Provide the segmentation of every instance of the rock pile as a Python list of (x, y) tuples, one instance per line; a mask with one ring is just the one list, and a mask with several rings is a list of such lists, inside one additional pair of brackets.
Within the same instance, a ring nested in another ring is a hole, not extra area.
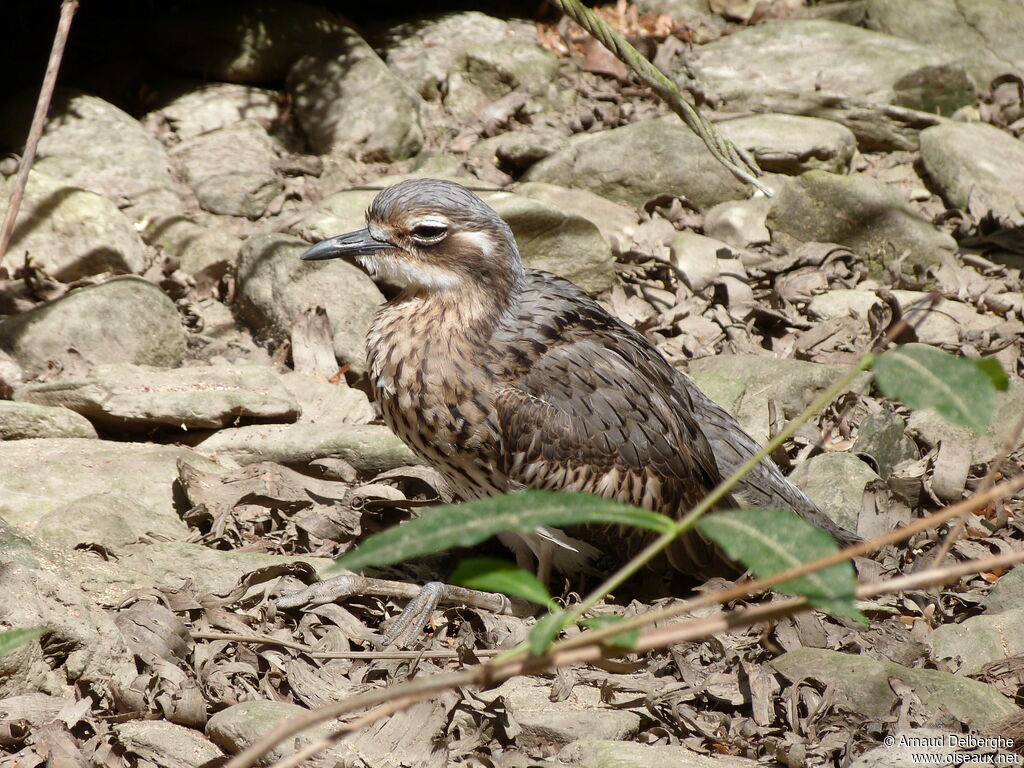
[[(634, 19), (646, 36), (655, 62), (701, 101), (723, 133), (758, 159), (774, 197), (755, 195), (721, 168), (679, 120), (565, 28), (467, 11), (355, 26), (315, 3), (269, 0), (230, 10), (178, 6), (159, 21), (164, 74), (150, 109), (132, 114), (101, 92), (63, 91), (51, 110), (0, 282), (0, 627), (47, 625), (50, 635), (0, 660), (0, 719), (73, 733), (85, 761), (110, 747), (159, 765), (198, 765), (237, 751), (293, 710), (354, 694), (391, 677), (400, 662), (339, 659), (313, 664), (301, 653), (192, 637), (190, 630), (286, 636), (330, 650), (369, 649), (389, 604), (379, 597), (288, 616), (267, 609), (266, 595), (306, 580), (360, 537), (447, 495), (438, 478), (376, 420), (365, 390), (364, 336), (375, 310), (392, 293), (346, 263), (306, 264), (297, 257), (311, 241), (358, 228), (376, 190), (413, 175), (452, 178), (474, 188), (510, 224), (527, 264), (570, 278), (645, 334), (761, 440), (798, 413), (900, 317), (911, 317), (916, 341), (972, 357), (994, 355), (1011, 378), (992, 431), (979, 435), (877, 396), (865, 375), (778, 458), (840, 524), (871, 537), (978, 486), (1024, 409), (1024, 90), (1024, 6), (1011, 0), (771, 3), (775, 19), (750, 18), (758, 4), (710, 0), (642, 0)], [(515, 680), (476, 699), (450, 693), (336, 749), (336, 759), (429, 766), (520, 751), (556, 765), (680, 765), (696, 751), (729, 751), (715, 763), (850, 761), (867, 747), (898, 708), (901, 725), (984, 729), (1014, 711), (1020, 673), (991, 667), (1022, 651), (1024, 586), (1016, 571), (961, 583), (941, 600), (885, 598), (869, 606), (870, 630), (813, 615), (783, 621), (768, 631), (783, 654), (768, 665), (756, 629), (678, 651), (631, 674), (582, 670), (552, 699), (545, 682)], [(524, 637), (526, 622), (467, 610), (437, 612), (430, 649), (507, 645)], [(988, 520), (973, 516), (952, 554), (963, 559), (1024, 545), (1020, 500)], [(880, 579), (920, 563), (918, 554), (885, 551), (861, 570)], [(19, 151), (27, 103), (9, 102), (0, 141)], [(404, 565), (395, 577), (422, 581), (447, 575), (447, 560)], [(32, 742), (9, 733), (1, 748), (29, 763)], [(1018, 435), (1000, 471), (1019, 474), (1024, 444)], [(0, 200), (5, 206), (17, 169), (7, 162)], [(931, 290), (943, 297), (931, 314), (915, 315)]]

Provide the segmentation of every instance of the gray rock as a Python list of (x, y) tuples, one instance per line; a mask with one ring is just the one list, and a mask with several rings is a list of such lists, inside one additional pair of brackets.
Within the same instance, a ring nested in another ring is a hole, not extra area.
[(572, 138), (568, 147), (537, 163), (524, 175), (524, 180), (548, 182), (562, 186), (585, 189), (611, 200), (638, 207), (650, 198), (663, 193), (683, 195), (701, 207), (709, 207), (723, 201), (744, 198), (747, 192), (744, 186), (710, 156), (702, 142), (677, 120), (648, 120), (594, 134), (579, 135)]
[(47, 640), (66, 650), (60, 665), (52, 665), (36, 640), (0, 657), (0, 700), (13, 695), (42, 692), (60, 696), (70, 694), (69, 686), (77, 683), (99, 690), (109, 690), (109, 686), (125, 686), (137, 675), (132, 657), (110, 614), (79, 586), (81, 571), (77, 568), (78, 558), (53, 551), (27, 536), (0, 517), (0, 559), (5, 565), (0, 571), (0, 611), (6, 627), (48, 627)]
[[(971, 446), (971, 464), (987, 463), (995, 458), (1009, 437), (1020, 414), (1024, 409), (1024, 382), (1018, 379), (1012, 379), (1008, 391), (997, 394), (997, 405), (990, 429), (981, 435), (972, 429), (950, 424), (937, 413), (929, 409), (913, 411), (908, 418), (908, 432), (928, 449), (938, 445), (940, 441), (950, 441)], [(1018, 436), (1014, 446), (1014, 450), (1024, 446), (1024, 436)]]
[(821, 19), (848, 24), (859, 27), (864, 25), (867, 0), (839, 0), (825, 4), (806, 6), (793, 9), (789, 18), (812, 18)]
[(1000, 75), (1013, 73), (1024, 77), (1024, 48), (1020, 44), (1024, 37), (1024, 7), (1013, 0), (974, 0), (966, 3), (959, 0), (867, 0), (866, 25), (871, 28), (952, 54), (973, 78), (980, 90), (986, 89), (992, 79)]
[(527, 267), (548, 271), (572, 281), (590, 293), (595, 294), (610, 288), (615, 278), (614, 259), (610, 248), (598, 229), (589, 219), (539, 200), (504, 192), (482, 193), (482, 199), (496, 211), (512, 229), (519, 250)]
[(154, 32), (153, 46), (176, 71), (189, 73), (208, 80), (241, 83), (282, 82), (293, 63), (302, 56), (316, 51), (333, 49), (346, 29), (338, 14), (326, 8), (297, 0), (274, 0), (274, 2), (255, 2), (233, 7), (174, 6), (150, 27)]
[[(1024, 245), (1024, 142), (993, 126), (983, 123), (950, 123), (926, 129), (921, 134), (921, 157), (925, 168), (941, 195), (950, 205), (964, 210), (976, 219), (983, 230), (997, 230), (1010, 233)], [(1018, 7), (1022, 20), (1022, 34), (1024, 34), (1024, 7)], [(1020, 58), (1024, 65), (1024, 52)]]
[(161, 249), (163, 254), (176, 260), (177, 267), (193, 278), (200, 296), (209, 296), (216, 293), (221, 281), (234, 266), (243, 241), (240, 237), (222, 228), (207, 228), (181, 216), (155, 217), (147, 221), (143, 234), (147, 242)]
[(113, 730), (119, 742), (128, 754), (164, 768), (196, 768), (210, 761), (224, 757), (221, 750), (194, 729), (164, 721), (131, 720), (113, 725)]
[[(963, 302), (944, 298), (939, 300), (933, 311), (927, 313), (919, 320), (915, 319), (915, 330), (920, 343), (949, 347), (959, 345), (964, 337), (970, 334), (993, 329), (1003, 322), (1003, 318), (992, 314), (983, 315), (973, 307)], [(856, 289), (835, 289), (813, 297), (808, 306), (809, 313), (820, 320), (852, 316), (862, 318), (866, 329), (868, 314), (871, 308), (882, 303), (875, 291)], [(927, 306), (928, 294), (917, 291), (896, 290), (891, 292), (903, 312)]]
[(857, 532), (863, 493), (867, 484), (880, 478), (867, 463), (852, 454), (838, 452), (817, 455), (798, 465), (789, 478), (841, 526), (850, 531)]
[(744, 200), (723, 202), (711, 208), (705, 215), (704, 230), (706, 235), (721, 241), (738, 249), (744, 249), (752, 246), (768, 244), (771, 240), (771, 234), (765, 223), (772, 203), (769, 198), (760, 196)]
[(66, 552), (98, 546), (112, 553), (120, 554), (141, 540), (149, 540), (154, 537), (167, 541), (180, 541), (189, 538), (191, 531), (178, 514), (165, 506), (149, 507), (116, 491), (101, 492), (90, 494), (83, 488), (84, 494), (64, 506), (57, 506), (40, 516), (32, 532), (40, 538)]
[(936, 663), (949, 660), (958, 675), (976, 675), (988, 663), (1024, 653), (1024, 607), (1005, 611), (997, 614), (971, 617), (958, 624), (945, 624), (938, 627), (929, 635), (931, 658)]
[(73, 411), (66, 408), (0, 400), (0, 440), (14, 440), (38, 438), (93, 438), (97, 436), (95, 430), (89, 421)]
[(274, 143), (265, 130), (253, 120), (246, 120), (236, 124), (200, 135), (182, 142), (172, 153), (172, 157), (181, 168), (183, 176), (195, 194), (200, 206), (211, 213), (257, 218), (265, 212), (269, 203), (285, 188), (272, 167), (277, 156)]
[(223, 471), (221, 467), (185, 447), (72, 438), (50, 438), (0, 442), (0, 465), (5, 469), (0, 475), (0, 515), (15, 525), (30, 526), (50, 512), (66, 507), (83, 496), (112, 493), (132, 499), (156, 518), (177, 517), (172, 486), (177, 476), (177, 461), (184, 457), (205, 471)]
[(676, 23), (684, 22), (693, 33), (693, 43), (700, 44), (716, 39), (727, 32), (727, 26), (724, 18), (712, 11), (710, 0), (638, 0), (636, 4), (640, 12), (657, 14), (668, 13)]
[[(208, 722), (206, 728), (207, 737), (229, 755), (237, 754), (271, 730), (284, 719), (301, 715), (308, 712), (307, 708), (285, 702), (264, 700), (254, 700), (232, 705), (213, 715)], [(262, 764), (273, 764), (293, 754), (301, 747), (325, 735), (337, 725), (332, 721), (304, 731), (298, 736), (277, 747), (266, 755)]]
[(657, 14), (668, 13), (675, 19), (688, 19), (695, 15), (707, 15), (711, 13), (709, 0), (638, 0), (637, 7), (642, 13), (653, 13)]
[(387, 65), (399, 78), (425, 99), (438, 100), (449, 71), (467, 47), (494, 45), (510, 39), (536, 40), (536, 35), (531, 26), (522, 21), (496, 19), (476, 11), (447, 13), (431, 18), (422, 18), (401, 24), (387, 31), (388, 41), (386, 56)]
[(667, 745), (650, 745), (633, 742), (604, 740), (593, 737), (567, 744), (557, 755), (561, 764), (586, 768), (755, 768), (757, 761), (735, 756), (718, 754), (713, 756), (698, 754), (683, 746)]
[(1012, 701), (987, 684), (937, 670), (913, 669), (895, 663), (878, 661), (863, 655), (854, 655), (814, 648), (804, 647), (787, 653), (769, 662), (769, 666), (793, 682), (808, 678), (814, 678), (828, 684), (833, 692), (836, 704), (873, 721), (889, 717), (898, 700), (890, 681), (894, 679), (908, 687), (920, 702), (922, 715), (933, 716), (947, 712), (976, 728), (984, 729), (1019, 710)]
[(234, 125), (245, 120), (253, 120), (265, 125), (275, 123), (282, 118), (282, 100), (278, 92), (252, 86), (228, 83), (209, 83), (200, 85), (175, 97), (158, 109), (146, 115), (143, 122), (154, 133), (165, 127), (171, 129), (179, 141), (187, 140), (208, 132)]
[[(70, 282), (86, 276), (108, 271), (126, 273), (142, 272), (146, 266), (144, 246), (132, 223), (109, 199), (34, 170), (30, 174), (4, 264), (13, 272), (23, 267), (28, 259), (59, 280)], [(13, 176), (4, 186), (0, 203), (5, 209), (14, 180)]]
[(872, 290), (858, 289), (835, 289), (814, 296), (808, 306), (808, 311), (811, 316), (817, 319), (828, 319), (849, 317), (849, 316), (866, 319), (870, 310), (881, 302), (876, 292)]
[(335, 424), (342, 425), (370, 423), (375, 417), (375, 412), (365, 393), (361, 390), (350, 387), (343, 380), (336, 385), (320, 378), (291, 370), (280, 376), (280, 382), (299, 404), (301, 413), (298, 420), (300, 424)]
[(13, 394), (14, 388), (23, 383), (25, 376), (21, 367), (17, 361), (9, 354), (0, 347), (0, 398), (5, 399), (10, 398)]
[(325, 197), (313, 208), (292, 229), (292, 233), (313, 243), (337, 235), (361, 229), (366, 226), (365, 213), (377, 194), (378, 190), (344, 190)]
[(670, 254), (673, 264), (680, 272), (687, 285), (695, 292), (702, 291), (717, 280), (720, 274), (718, 253), (723, 249), (729, 249), (726, 243), (689, 231), (682, 231), (674, 235), (670, 245)]
[(836, 173), (846, 173), (856, 150), (856, 139), (851, 130), (836, 122), (811, 117), (783, 114), (762, 114), (721, 122), (716, 126), (721, 133), (739, 147), (752, 153), (762, 170), (769, 172), (797, 175), (807, 170), (818, 169)]
[(65, 707), (74, 706), (75, 698), (67, 696), (53, 696), (43, 693), (28, 693), (4, 698), (0, 704), (0, 716), (8, 722), (25, 721), (33, 728), (39, 728), (54, 721)]
[(505, 132), (476, 143), (468, 153), (467, 160), (470, 166), (478, 169), (487, 166), (491, 166), (506, 174), (515, 177), (519, 176), (536, 163), (567, 147), (569, 142), (567, 137), (556, 131), (530, 130)]
[(996, 614), (1013, 609), (1024, 608), (1024, 568), (1016, 567), (1000, 577), (984, 600), (985, 612), (991, 614)]
[(906, 434), (906, 425), (903, 419), (895, 413), (887, 409), (883, 409), (866, 417), (859, 426), (857, 439), (850, 450), (853, 454), (870, 457), (878, 469), (878, 473), (881, 478), (888, 478), (894, 466), (905, 460), (917, 460), (921, 455), (915, 443)]
[[(768, 398), (776, 401), (782, 416), (786, 419), (794, 418), (823, 391), (845, 372), (844, 368), (799, 360), (740, 354), (723, 354), (691, 360), (687, 367), (688, 373), (709, 397), (732, 414), (746, 430), (759, 442), (766, 443), (768, 435)], [(854, 381), (849, 390), (865, 393), (870, 383), (870, 375), (865, 373)]]
[(120, 277), (101, 284), (83, 287), (24, 313), (0, 320), (0, 348), (10, 352), (25, 369), (35, 371), (44, 370), (49, 360), (62, 360), (72, 347), (87, 361), (94, 364), (121, 362), (170, 367), (180, 364), (186, 350), (187, 336), (174, 303), (156, 286), (138, 277)]
[(568, 698), (560, 701), (551, 701), (551, 684), (530, 678), (513, 678), (497, 687), (480, 694), (488, 702), (500, 697), (507, 709), (521, 729), (516, 739), (518, 746), (527, 749), (544, 745), (562, 745), (585, 738), (603, 739), (616, 741), (629, 738), (637, 732), (640, 726), (640, 718), (637, 713), (612, 707), (602, 701), (600, 691), (594, 687), (583, 685), (574, 686)]
[(542, 182), (528, 182), (517, 185), (514, 191), (518, 195), (541, 201), (567, 212), (581, 216), (591, 221), (598, 229), (615, 254), (623, 253), (631, 246), (638, 231), (638, 218), (635, 209), (609, 200), (586, 190), (578, 189), (570, 189)]
[(489, 104), (514, 91), (519, 90), (540, 101), (548, 108), (559, 106), (557, 89), (553, 88), (559, 65), (554, 55), (535, 42), (504, 40), (494, 43), (475, 44), (464, 49), (449, 71), (443, 98), (446, 109), (458, 119), (463, 120), (473, 117)]
[(153, 540), (139, 543), (119, 550), (117, 563), (113, 566), (91, 564), (83, 567), (83, 587), (98, 600), (111, 602), (122, 599), (125, 593), (131, 590), (152, 587), (179, 589), (187, 585), (199, 594), (226, 594), (236, 587), (244, 575), (263, 568), (302, 563), (319, 572), (326, 571), (333, 563), (331, 559), (272, 555), (255, 552), (214, 550), (204, 545), (178, 541)]
[(862, 105), (891, 105), (950, 116), (958, 108), (974, 101), (973, 87), (953, 54), (937, 46), (927, 46), (841, 23), (822, 20), (791, 20), (777, 23), (754, 25), (700, 47), (684, 63), (698, 86), (719, 108), (734, 111), (778, 112), (828, 118), (845, 124), (857, 137), (863, 148), (914, 149), (919, 126), (891, 111), (862, 109)]
[(892, 745), (883, 744), (865, 752), (849, 764), (849, 768), (918, 768), (923, 765), (936, 765), (947, 766), (977, 764), (990, 765), (1013, 765), (1020, 762), (1019, 755), (999, 750), (998, 739), (1012, 744), (1012, 740), (1002, 736), (982, 736), (957, 732), (945, 732), (931, 728), (912, 728), (887, 736), (893, 740)]
[(363, 474), (372, 475), (392, 468), (422, 463), (408, 447), (386, 427), (371, 425), (342, 425), (334, 423), (287, 425), (261, 425), (220, 430), (195, 446), (198, 452), (224, 465), (240, 466), (263, 461), (273, 461), (285, 464), (303, 466), (317, 459), (333, 457), (342, 458)]
[(165, 426), (183, 429), (217, 428), (234, 425), (243, 420), (294, 421), (300, 411), (298, 405), (271, 368), (263, 366), (228, 367), (214, 366), (194, 366), (176, 369), (164, 369), (122, 363), (95, 367), (87, 377), (24, 385), (15, 392), (15, 399), (40, 405), (62, 406), (76, 412), (109, 429)]
[(367, 162), (390, 162), (414, 156), (423, 147), (423, 134), (420, 122), (421, 98), (390, 71), (369, 45), (354, 33), (348, 31), (339, 43), (338, 52), (305, 56), (298, 60), (288, 73), (287, 86), (293, 98), (297, 117), (314, 150), (319, 153), (335, 153), (348, 155)]
[[(279, 342), (290, 339), (292, 324), (301, 313), (321, 305), (327, 310), (334, 336), (334, 350), (339, 362), (361, 373), (365, 368), (365, 339), (374, 314), (385, 298), (371, 280), (356, 267), (337, 260), (328, 262), (304, 262), (299, 257), (310, 245), (296, 238), (284, 235), (268, 234), (249, 238), (243, 246), (238, 260), (235, 308), (243, 320), (262, 335)], [(350, 229), (344, 229), (330, 233), (335, 235)], [(354, 230), (366, 226), (361, 222)]]
[(843, 176), (820, 171), (810, 171), (789, 181), (773, 199), (767, 221), (774, 240), (789, 248), (803, 242), (831, 242), (849, 247), (868, 262), (869, 275), (878, 276), (884, 274), (889, 262), (907, 252), (906, 265), (935, 266), (948, 262), (956, 249), (955, 241), (922, 218), (891, 187), (865, 176)]
[(183, 203), (174, 192), (164, 147), (142, 127), (141, 122), (99, 97), (64, 91), (51, 108), (46, 128), (39, 144), (33, 170), (65, 182), (66, 186), (79, 187), (106, 197), (133, 218), (140, 218), (154, 211), (180, 211)]

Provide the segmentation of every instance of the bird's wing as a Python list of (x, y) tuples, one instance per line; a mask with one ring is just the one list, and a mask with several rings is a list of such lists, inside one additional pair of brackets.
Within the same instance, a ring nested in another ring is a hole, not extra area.
[(673, 389), (674, 370), (653, 349), (621, 328), (588, 330), (586, 336), (561, 338), (539, 352), (515, 379), (498, 389), (495, 405), (503, 451), (504, 470), (512, 482), (533, 488), (584, 491), (663, 511), (697, 500), (719, 480), (711, 448), (693, 418), (686, 392)]
[[(766, 458), (760, 462), (736, 484), (735, 493), (746, 505), (767, 508), (792, 510), (805, 520), (831, 534), (841, 545), (846, 546), (863, 541), (859, 536), (841, 527), (830, 518), (804, 493), (785, 477), (774, 462)], [(693, 406), (693, 413), (710, 445), (722, 477), (729, 477), (762, 448), (738, 423), (731, 415), (705, 395), (688, 376), (678, 372), (676, 387), (686, 392)]]
[[(720, 480), (711, 448), (693, 417), (686, 391), (673, 388), (674, 369), (630, 329), (615, 328), (613, 333), (590, 330), (584, 339), (557, 342), (543, 351), (519, 377), (498, 390), (494, 403), (502, 445), (503, 469), (513, 487), (587, 492), (677, 517), (695, 504)], [(736, 568), (695, 531), (675, 540), (666, 555), (679, 571), (702, 576), (731, 573)], [(611, 546), (628, 557), (647, 541), (639, 531), (591, 527), (573, 534), (601, 548)]]

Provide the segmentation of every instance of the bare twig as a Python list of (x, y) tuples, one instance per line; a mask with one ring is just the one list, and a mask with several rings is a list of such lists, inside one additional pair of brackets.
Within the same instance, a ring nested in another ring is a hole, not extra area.
[[(760, 622), (774, 620), (813, 608), (806, 597), (794, 597), (747, 608), (651, 629), (640, 636), (635, 647), (627, 652), (640, 652), (665, 648), (685, 642), (691, 642)], [(1024, 551), (1005, 553), (944, 568), (936, 568), (878, 583), (857, 585), (855, 599), (863, 600), (885, 594), (940, 585), (970, 574), (1013, 565), (1024, 561)], [(328, 748), (356, 728), (392, 714), (425, 698), (408, 696), (380, 705), (356, 720), (308, 745), (294, 755), (275, 764), (271, 768), (290, 768)], [(619, 655), (627, 651), (603, 648), (592, 643), (577, 648), (553, 653), (546, 666), (552, 668), (597, 661), (606, 656)], [(495, 683), (516, 675), (540, 670), (526, 668), (529, 661), (525, 661), (522, 669), (506, 671), (489, 683)]]
[[(278, 744), (313, 726), (368, 707), (379, 707), (358, 719), (363, 724), (398, 711), (439, 691), (471, 685), (496, 685), (516, 675), (536, 673), (571, 664), (595, 661), (606, 656), (634, 652), (600, 645), (599, 638), (624, 632), (630, 622), (620, 622), (604, 630), (587, 632), (555, 646), (541, 656), (490, 662), (453, 673), (432, 676), (369, 692), (318, 708), (281, 722), (270, 732), (230, 760), (225, 768), (248, 768)], [(642, 634), (634, 650), (648, 650), (700, 638), (811, 607), (804, 598), (791, 598), (734, 612), (718, 614), (666, 627), (658, 627)], [(966, 574), (1009, 565), (1024, 560), (1024, 552), (1011, 552), (946, 568), (933, 569), (880, 583), (858, 587), (855, 596), (860, 599), (903, 589), (920, 588), (954, 579)], [(1024, 485), (1023, 477), (993, 487), (984, 497), (967, 500), (944, 511), (944, 516), (937, 515), (916, 522), (934, 525), (959, 513), (963, 503), (984, 503), (991, 498), (1007, 495)], [(770, 581), (789, 580), (806, 571), (810, 563), (772, 577), (748, 583), (710, 597), (711, 602), (721, 602), (748, 594)], [(318, 749), (326, 748), (355, 724), (349, 724), (333, 738), (325, 737), (317, 742)], [(851, 552), (876, 544), (871, 542), (845, 549), (837, 562), (852, 556)], [(902, 529), (875, 540), (880, 541), (907, 531)], [(303, 750), (303, 760), (315, 754), (309, 747)], [(815, 561), (819, 566), (836, 556)], [(742, 589), (742, 593), (727, 598), (727, 594)], [(653, 612), (644, 615), (643, 619), (652, 620)]]
[[(413, 651), (319, 651), (308, 645), (264, 635), (248, 635), (232, 633), (202, 632), (190, 632), (191, 638), (199, 640), (219, 640), (231, 642), (239, 642), (282, 647), (299, 651), (313, 658), (324, 659), (410, 660), (429, 659), (456, 659), (460, 657), (459, 650)], [(498, 655), (503, 650), (473, 650), (474, 655), (478, 657), (488, 657)]]
[(755, 160), (747, 153), (722, 136), (707, 119), (702, 116), (697, 109), (684, 98), (675, 84), (619, 34), (577, 0), (552, 0), (553, 4), (598, 40), (612, 53), (635, 72), (684, 122), (703, 142), (712, 156), (737, 178), (744, 182), (752, 185), (768, 197), (772, 196), (771, 191), (756, 179), (762, 173)]
[(570, 647), (592, 641), (601, 640), (659, 621), (667, 620), (703, 607), (742, 598), (754, 593), (870, 552), (883, 546), (905, 540), (922, 531), (940, 524), (970, 509), (979, 507), (993, 500), (1004, 497), (1024, 487), (1024, 475), (991, 488), (989, 491), (977, 495), (869, 541), (857, 544), (813, 561), (771, 576), (739, 584), (721, 592), (709, 593), (677, 605), (644, 613), (602, 629), (592, 630), (556, 644), (555, 649)]
[[(988, 469), (977, 491), (982, 493), (992, 487), (1001, 466), (1013, 450), (1024, 429), (1024, 414), (1020, 415), (1014, 427), (1010, 432), (996, 457), (990, 463)], [(955, 526), (949, 531), (931, 559), (932, 567), (938, 567), (956, 542), (963, 534), (966, 528), (966, 516), (969, 510), (965, 510)]]
[(59, 19), (53, 43), (19, 169), (17, 177), (9, 198), (3, 226), (0, 230), (0, 267), (2, 267), (4, 257), (12, 235), (17, 215), (45, 123), (73, 16), (78, 6), (78, 0), (63, 0)]
[[(1024, 486), (1023, 475), (890, 533), (770, 577), (740, 584), (729, 590), (701, 597), (670, 609), (649, 612), (600, 630), (589, 631), (559, 643), (540, 656), (530, 657), (523, 653), (513, 658), (500, 658), (462, 671), (419, 679), (346, 699), (283, 721), (270, 732), (228, 762), (225, 768), (250, 768), (263, 755), (285, 740), (308, 728), (351, 712), (382, 705), (379, 716), (396, 712), (396, 701), (407, 706), (439, 691), (469, 685), (493, 685), (520, 674), (528, 674), (569, 664), (596, 660), (604, 656), (622, 653), (622, 649), (603, 647), (601, 641), (630, 629), (641, 628), (708, 604), (725, 603), (840, 562), (887, 544), (902, 540), (960, 514), (965, 508), (976, 507), (1010, 494)], [(681, 642), (680, 635), (691, 640), (741, 625), (740, 615), (750, 617), (750, 623), (808, 607), (795, 599), (747, 609), (741, 613), (698, 619), (707, 634), (692, 635), (691, 621), (672, 630), (671, 643)], [(892, 584), (906, 588), (925, 586), (940, 573), (951, 579), (963, 573), (989, 569), (1024, 559), (1023, 553), (1010, 553), (943, 569), (935, 569), (872, 586), (878, 593), (857, 593), (858, 598), (868, 594), (880, 594)], [(646, 644), (650, 634), (668, 630), (660, 628), (643, 633), (638, 651), (662, 646)], [(326, 739), (318, 742), (322, 748), (332, 742)]]

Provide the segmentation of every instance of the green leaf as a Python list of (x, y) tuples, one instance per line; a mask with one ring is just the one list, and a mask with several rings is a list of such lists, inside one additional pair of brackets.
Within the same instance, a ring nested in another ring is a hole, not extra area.
[(666, 516), (586, 494), (531, 490), (430, 509), (420, 516), (369, 537), (358, 546), (337, 560), (338, 567), (354, 570), (403, 562), (412, 558), (453, 548), (473, 546), (503, 531), (513, 530), (528, 533), (543, 525), (562, 526), (590, 523), (629, 525), (662, 533), (671, 527), (672, 521)]
[[(635, 649), (640, 635), (639, 627), (609, 636), (604, 642), (611, 646), (627, 649)], [(590, 629), (602, 629), (608, 626), (624, 622), (624, 617), (612, 614), (605, 614), (584, 619), (579, 623)]]
[(32, 628), (28, 629), (17, 629), (8, 631), (0, 632), (0, 657), (8, 654), (19, 647), (28, 643), (49, 631), (47, 628)]
[(527, 642), (531, 653), (536, 656), (541, 655), (551, 646), (561, 631), (564, 618), (564, 612), (559, 610), (548, 613), (541, 617), (529, 633)]
[(450, 577), (451, 582), (471, 589), (501, 593), (520, 598), (549, 607), (553, 607), (553, 600), (547, 589), (534, 574), (507, 561), (497, 558), (482, 557), (462, 560)]
[[(729, 557), (740, 562), (761, 578), (793, 568), (837, 551), (838, 547), (830, 535), (805, 521), (791, 511), (752, 508), (711, 514), (698, 521), (697, 526), (701, 533), (721, 547)], [(832, 613), (866, 621), (852, 602), (856, 581), (852, 564), (847, 561), (777, 585), (776, 590), (806, 597), (812, 605)]]
[(898, 399), (913, 409), (932, 408), (952, 423), (970, 427), (979, 432), (984, 431), (990, 422), (995, 408), (996, 374), (991, 364), (957, 357), (936, 348), (918, 344), (907, 344), (892, 349), (879, 356), (874, 363), (875, 382), (885, 395)]
[(1009, 386), (1009, 378), (998, 359), (991, 357), (982, 357), (982, 358), (970, 361), (988, 377), (997, 391), (1006, 391)]

